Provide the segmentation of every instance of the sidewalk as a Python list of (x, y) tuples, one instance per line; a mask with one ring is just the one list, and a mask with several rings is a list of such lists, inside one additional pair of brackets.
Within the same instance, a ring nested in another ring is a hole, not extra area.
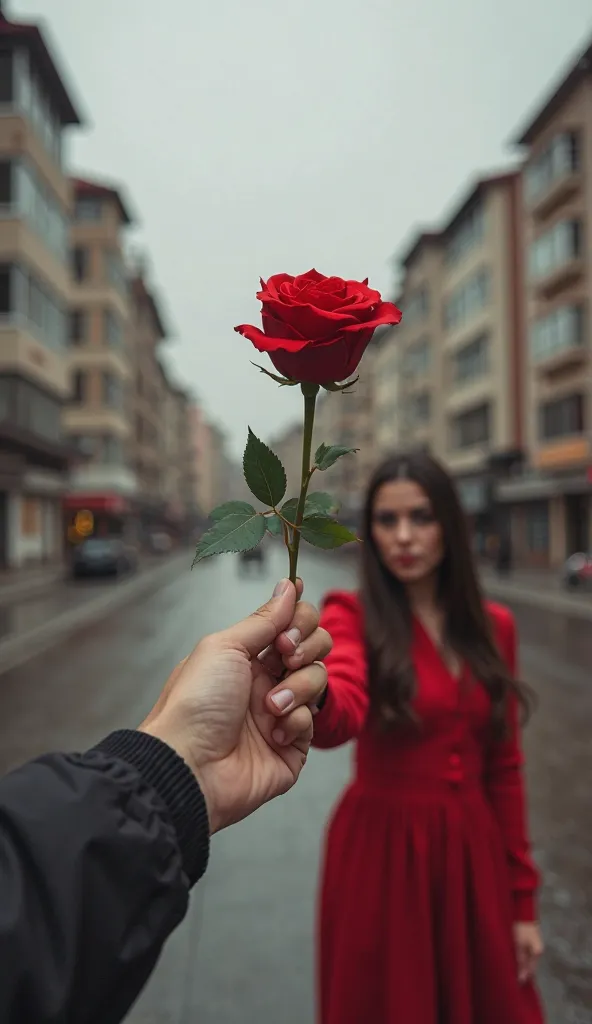
[(29, 567), (16, 570), (0, 570), (0, 604), (19, 599), (33, 593), (47, 589), (64, 579), (66, 575), (65, 566), (61, 564), (53, 565)]
[(95, 623), (118, 609), (172, 580), (191, 564), (191, 553), (187, 548), (164, 558), (159, 556), (145, 563), (135, 575), (96, 589), (96, 593), (79, 589), (76, 584), (65, 584), (63, 570), (51, 581), (48, 577), (43, 584), (39, 578), (34, 586), (32, 575), (27, 590), (24, 579), (20, 594), (16, 595), (16, 588), (5, 584), (0, 590), (0, 600), (4, 600), (4, 607), (0, 606), (0, 675), (23, 664), (32, 658), (44, 652), (91, 623)]
[(574, 593), (564, 589), (560, 575), (557, 571), (542, 570), (538, 571), (514, 570), (506, 576), (501, 576), (489, 566), (481, 566), (480, 573), (482, 584), (490, 597), (504, 601), (530, 605), (538, 608), (592, 621), (592, 591)]

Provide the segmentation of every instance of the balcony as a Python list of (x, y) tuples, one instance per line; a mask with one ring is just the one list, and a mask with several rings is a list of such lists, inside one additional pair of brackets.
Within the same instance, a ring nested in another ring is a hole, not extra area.
[(573, 171), (563, 175), (551, 183), (549, 187), (530, 204), (530, 212), (533, 217), (540, 221), (544, 220), (553, 214), (557, 208), (566, 203), (582, 188), (582, 176), (580, 171)]
[(538, 296), (547, 299), (551, 299), (558, 293), (576, 283), (584, 276), (585, 264), (583, 256), (579, 255), (568, 260), (544, 276), (533, 281), (533, 286)]
[(124, 466), (107, 464), (103, 465), (92, 464), (87, 466), (81, 465), (71, 471), (69, 482), (69, 494), (83, 493), (85, 494), (111, 492), (124, 496), (130, 497), (136, 494), (138, 489), (136, 475), (132, 470)]
[(534, 365), (537, 376), (544, 378), (552, 378), (571, 370), (575, 370), (586, 365), (589, 360), (588, 348), (582, 342), (574, 342), (563, 349), (554, 352), (543, 358), (536, 361)]

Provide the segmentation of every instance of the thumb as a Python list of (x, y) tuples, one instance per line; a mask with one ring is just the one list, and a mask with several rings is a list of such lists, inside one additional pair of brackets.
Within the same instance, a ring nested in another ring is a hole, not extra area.
[(271, 599), (254, 613), (220, 634), (229, 646), (245, 650), (254, 658), (275, 641), (276, 637), (288, 627), (294, 616), (297, 599), (297, 592), (294, 584), (287, 579), (283, 579), (277, 585)]

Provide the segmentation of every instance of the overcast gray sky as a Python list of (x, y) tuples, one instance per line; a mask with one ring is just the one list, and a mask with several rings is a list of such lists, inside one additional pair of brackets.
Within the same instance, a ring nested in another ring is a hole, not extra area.
[(500, 166), (509, 159), (508, 138), (592, 30), (590, 0), (548, 2), (543, 15), (531, 0), (181, 0), (12, 0), (11, 15), (47, 19), (58, 54), (90, 123), (70, 144), (73, 167), (123, 183), (142, 222), (136, 237), (150, 251), (153, 274), (174, 331), (168, 350), (179, 377), (196, 391), (211, 415), (226, 426), (235, 452), (241, 452), (248, 424), (265, 437), (300, 414), (297, 389), (280, 389), (249, 365), (258, 354), (232, 329), (237, 322), (258, 322), (257, 279), (281, 271), (300, 273), (310, 268), (347, 277), (365, 277), (385, 292), (393, 283), (389, 260), (417, 224), (437, 221), (475, 172)]

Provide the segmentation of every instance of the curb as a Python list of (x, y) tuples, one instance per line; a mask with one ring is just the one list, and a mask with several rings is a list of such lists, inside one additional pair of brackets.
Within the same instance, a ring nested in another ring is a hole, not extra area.
[(530, 606), (544, 610), (568, 615), (573, 618), (592, 621), (592, 602), (572, 597), (559, 593), (540, 592), (515, 584), (507, 585), (482, 578), (482, 585), (485, 591), (489, 596), (500, 599), (506, 602)]
[(101, 620), (117, 609), (152, 589), (156, 589), (167, 581), (168, 576), (173, 577), (175, 569), (182, 564), (186, 565), (187, 552), (174, 556), (163, 565), (152, 567), (130, 580), (120, 583), (117, 588), (86, 602), (78, 608), (71, 609), (56, 616), (47, 622), (22, 634), (8, 638), (0, 643), (0, 675), (18, 667), (36, 656), (48, 650), (87, 625)]

